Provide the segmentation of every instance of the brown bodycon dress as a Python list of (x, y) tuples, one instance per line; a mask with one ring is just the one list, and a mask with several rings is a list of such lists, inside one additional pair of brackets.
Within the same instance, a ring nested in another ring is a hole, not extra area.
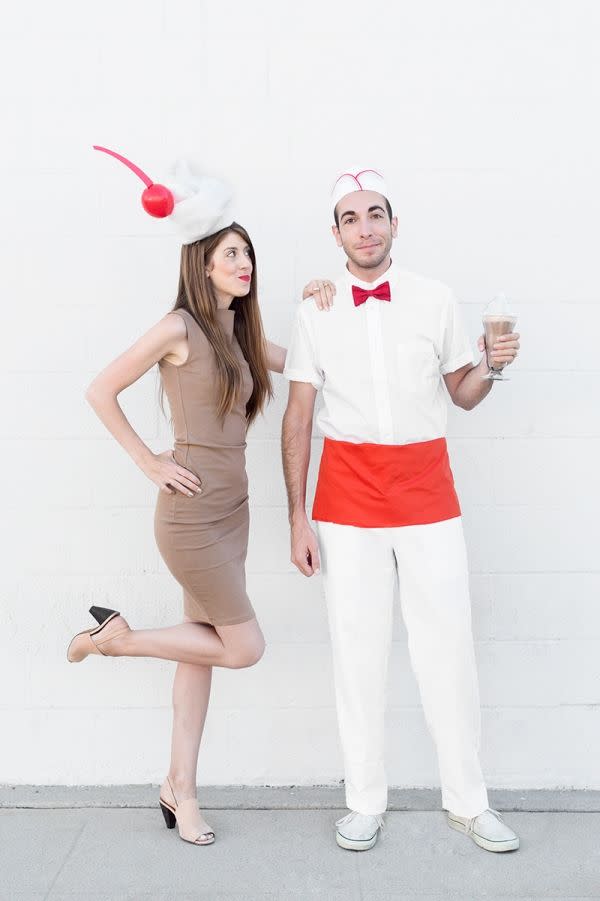
[(185, 613), (194, 620), (218, 626), (238, 624), (252, 619), (255, 615), (246, 592), (245, 569), (249, 527), (248, 486), (245, 465), (246, 431), (245, 409), (253, 388), (250, 370), (233, 332), (234, 310), (219, 310), (217, 315), (243, 368), (243, 389), (232, 410), (221, 423), (216, 414), (217, 393), (214, 351), (204, 333), (192, 315), (183, 309), (172, 313), (181, 316), (186, 324), (190, 356), (184, 364), (178, 366), (161, 359), (159, 369), (172, 414), (174, 429), (174, 455), (177, 463), (193, 472), (201, 481), (202, 492), (191, 497), (178, 491), (173, 494), (159, 492), (155, 514), (155, 535), (159, 550), (170, 571), (183, 588)]

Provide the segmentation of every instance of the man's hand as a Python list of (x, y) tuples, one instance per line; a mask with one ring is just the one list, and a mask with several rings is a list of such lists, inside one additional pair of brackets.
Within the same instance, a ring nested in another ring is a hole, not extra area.
[(318, 309), (322, 311), (330, 309), (333, 305), (333, 297), (336, 293), (336, 289), (334, 283), (328, 280), (321, 280), (317, 279), (309, 282), (303, 289), (303, 300), (313, 296)]
[[(518, 353), (520, 346), (520, 333), (510, 333), (499, 337), (498, 341), (494, 343), (493, 348), (490, 354), (490, 358), (495, 366), (508, 365), (514, 361)], [(486, 347), (485, 342), (485, 336), (481, 335), (478, 340), (477, 344), (479, 351), (483, 353)]]
[[(455, 371), (444, 375), (444, 380), (453, 403), (465, 410), (472, 410), (488, 395), (494, 382), (486, 379), (488, 367), (485, 351), (485, 339), (482, 334), (477, 341), (478, 349), (484, 354), (479, 363), (475, 366), (468, 364)], [(500, 337), (493, 347), (491, 353), (491, 360), (496, 368), (501, 368), (513, 362), (517, 355), (520, 346), (518, 333), (512, 333)]]
[(306, 518), (297, 524), (293, 524), (291, 528), (291, 560), (294, 564), (305, 576), (309, 577), (320, 573), (320, 558), (317, 537)]

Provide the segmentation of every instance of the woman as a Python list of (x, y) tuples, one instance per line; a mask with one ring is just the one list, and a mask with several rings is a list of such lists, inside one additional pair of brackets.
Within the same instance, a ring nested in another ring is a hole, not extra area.
[[(212, 666), (239, 668), (255, 665), (264, 652), (264, 639), (245, 589), (245, 562), (249, 525), (245, 449), (246, 431), (273, 392), (269, 371), (283, 372), (286, 349), (265, 341), (257, 296), (254, 248), (246, 231), (237, 222), (216, 230), (223, 215), (206, 217), (206, 196), (202, 205), (204, 218), (190, 231), (189, 216), (185, 224), (186, 240), (182, 248), (179, 287), (175, 308), (95, 378), (85, 396), (103, 423), (147, 476), (160, 488), (155, 515), (155, 533), (160, 553), (184, 591), (184, 621), (175, 626), (150, 630), (133, 630), (118, 611), (93, 606), (90, 611), (99, 624), (73, 637), (66, 654), (70, 662), (80, 662), (91, 653), (113, 656), (153, 657), (177, 661), (173, 692), (173, 728), (170, 770), (160, 789), (160, 804), (168, 828), (177, 825), (181, 839), (199, 845), (211, 844), (216, 836), (199, 811), (196, 798), (197, 759), (210, 693)], [(123, 413), (116, 397), (157, 363), (173, 416), (175, 449), (155, 455), (139, 437)], [(319, 307), (327, 306), (332, 292), (322, 287)], [(314, 281), (305, 290), (305, 295), (315, 290)]]

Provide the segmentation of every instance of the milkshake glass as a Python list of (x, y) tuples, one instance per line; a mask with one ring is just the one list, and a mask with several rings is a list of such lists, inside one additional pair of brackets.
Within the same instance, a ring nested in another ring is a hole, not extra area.
[(502, 371), (506, 365), (505, 363), (496, 363), (491, 356), (494, 344), (500, 336), (513, 332), (517, 319), (513, 313), (504, 294), (497, 294), (486, 307), (483, 314), (483, 324), (485, 337), (486, 357), (489, 372), (481, 378), (492, 380), (508, 380)]

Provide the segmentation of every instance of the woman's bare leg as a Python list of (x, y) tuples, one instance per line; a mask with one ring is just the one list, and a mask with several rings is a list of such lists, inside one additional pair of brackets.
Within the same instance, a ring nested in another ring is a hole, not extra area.
[(133, 630), (103, 644), (103, 652), (110, 656), (152, 657), (190, 664), (236, 668), (251, 666), (260, 659), (264, 650), (264, 640), (258, 622), (254, 619), (237, 625), (215, 627), (206, 624), (188, 621), (166, 628), (143, 630)]
[[(168, 784), (161, 785), (161, 796), (170, 800), (173, 794), (178, 803), (196, 796), (198, 756), (209, 702), (212, 676), (212, 665), (204, 663), (193, 663), (179, 662), (176, 669), (173, 687), (173, 718), (170, 766), (168, 776)], [(232, 665), (249, 665), (261, 656), (264, 644), (258, 623), (254, 620), (241, 626), (218, 627), (214, 630), (227, 654), (222, 658)], [(185, 615), (183, 625), (200, 625)], [(154, 631), (172, 633), (171, 629)], [(249, 650), (253, 652), (251, 661)]]
[[(196, 796), (197, 764), (200, 744), (204, 727), (211, 689), (212, 669), (211, 665), (184, 663), (179, 662), (176, 668), (173, 686), (173, 719), (170, 766), (168, 776), (178, 800), (183, 800)], [(191, 618), (184, 616), (185, 622), (194, 622)]]

